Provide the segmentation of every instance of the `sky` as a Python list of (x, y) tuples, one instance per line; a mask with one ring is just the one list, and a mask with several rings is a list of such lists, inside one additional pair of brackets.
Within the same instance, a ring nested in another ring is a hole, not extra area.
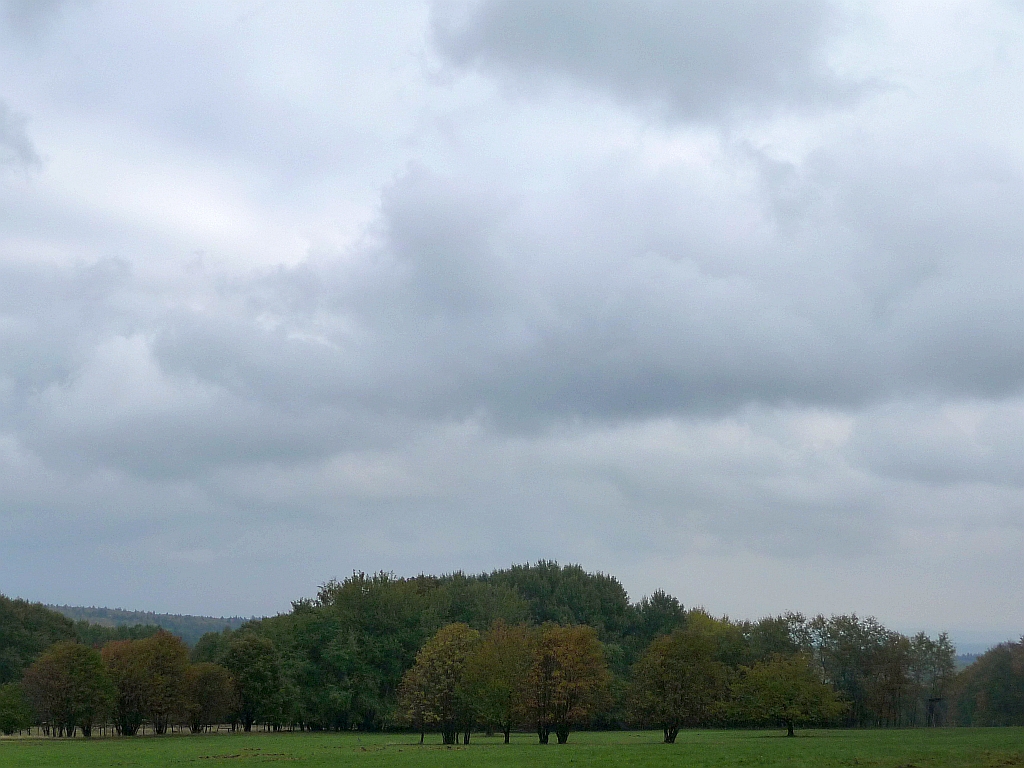
[(714, 613), (749, 619), (785, 611), (868, 614), (901, 631), (948, 631), (962, 643), (990, 643), (1024, 634), (1024, 3), (977, 0), (925, 3), (703, 0), (439, 0), (435, 2), (132, 2), (0, 0), (0, 592), (45, 602), (220, 615), (270, 615), (352, 571), (478, 572), (544, 558), (617, 575), (634, 600), (659, 588)]

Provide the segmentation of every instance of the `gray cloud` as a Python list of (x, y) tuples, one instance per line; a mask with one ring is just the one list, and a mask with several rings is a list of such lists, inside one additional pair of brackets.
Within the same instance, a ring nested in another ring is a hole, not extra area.
[(767, 111), (786, 106), (815, 106), (847, 100), (858, 89), (835, 74), (827, 64), (826, 45), (838, 29), (838, 8), (831, 4), (791, 0), (769, 3), (694, 1), (645, 3), (642, 10), (633, 4), (617, 2), (513, 2), (506, 0), (486, 0), (470, 3), (441, 3), (435, 7), (434, 34), (442, 51), (456, 64), (516, 72), (531, 78), (562, 77), (610, 92), (623, 101), (661, 104), (669, 113), (683, 118), (701, 120), (734, 114)]
[(56, 24), (61, 14), (66, 7), (72, 4), (73, 0), (3, 0), (0, 4), (0, 13), (10, 30), (26, 39), (37, 39), (49, 28)]
[[(478, 569), (545, 556), (622, 574), (635, 597), (661, 586), (714, 610), (749, 616), (787, 609), (873, 612), (904, 627), (1018, 626), (1024, 498), (1020, 485), (1022, 363), (1019, 111), (1021, 33), (996, 6), (972, 5), (970, 26), (957, 14), (899, 9), (862, 7), (859, 27), (846, 7), (698, 5), (599, 6), (584, 25), (576, 7), (473, 3), (460, 18), (417, 4), (380, 16), (377, 7), (271, 5), (249, 17), (241, 6), (146, 7), (138, 17), (101, 4), (54, 15), (33, 46), (0, 44), (7, 102), (31, 117), (33, 172), (0, 175), (0, 589), (39, 599), (220, 613), (272, 611), (350, 568)], [(845, 102), (848, 82), (893, 83)], [(28, 140), (23, 124), (4, 115), (9, 135)], [(660, 104), (672, 120), (647, 120), (649, 105)], [(253, 591), (253, 572), (276, 582)]]
[(41, 160), (26, 131), (26, 120), (25, 116), (12, 112), (4, 101), (0, 101), (0, 169), (4, 166), (26, 168), (37, 167), (41, 164)]

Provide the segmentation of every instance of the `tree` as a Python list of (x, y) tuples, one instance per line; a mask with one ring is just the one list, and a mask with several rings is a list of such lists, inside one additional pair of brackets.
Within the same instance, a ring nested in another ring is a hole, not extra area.
[(420, 744), (424, 743), (427, 726), (429, 722), (427, 697), (428, 693), (427, 684), (423, 667), (412, 666), (405, 674), (399, 689), (399, 705), (401, 712), (400, 718), (420, 733)]
[(430, 633), (424, 622), (425, 595), (437, 587), (440, 580), (430, 577), (404, 579), (383, 572), (375, 574), (356, 573), (342, 582), (331, 581), (321, 587), (316, 600), (296, 602), (292, 615), (262, 621), (260, 631), (282, 634), (273, 636), (297, 658), (295, 666), (317, 690), (305, 698), (320, 710), (321, 722), (347, 728), (353, 725), (362, 730), (376, 730), (385, 726), (393, 710), (403, 675), (413, 664), (417, 653)]
[(101, 650), (101, 656), (113, 689), (113, 703), (112, 710), (114, 725), (118, 733), (123, 736), (136, 736), (145, 718), (149, 693), (149, 671), (144, 649), (137, 641), (129, 640), (108, 642)]
[(610, 677), (603, 649), (594, 629), (588, 626), (563, 626), (548, 624), (541, 628), (532, 664), (526, 680), (526, 693), (523, 700), (524, 714), (536, 727), (540, 743), (548, 743), (550, 732), (554, 729), (559, 744), (566, 743), (571, 726), (584, 724), (610, 704), (609, 687)]
[(33, 604), (20, 599), (12, 599), (0, 594), (0, 684), (19, 681), (23, 672), (36, 658), (56, 642), (75, 640), (75, 627), (72, 621), (40, 604)]
[(1002, 643), (990, 649), (960, 673), (956, 682), (957, 690), (958, 719), (961, 724), (979, 726), (1024, 726), (1024, 637), (1018, 642)]
[(767, 661), (777, 656), (792, 656), (801, 651), (809, 651), (810, 646), (805, 629), (806, 619), (800, 613), (787, 613), (779, 616), (769, 616), (752, 623), (747, 622), (743, 624), (744, 633), (749, 649), (749, 660), (747, 666), (758, 661)]
[(908, 639), (886, 628), (873, 618), (861, 619), (855, 615), (834, 616), (827, 619), (819, 615), (806, 624), (805, 628), (816, 660), (822, 668), (824, 681), (832, 685), (849, 704), (847, 724), (866, 726), (899, 725), (903, 722), (906, 704), (911, 703), (910, 648)]
[(0, 686), (0, 733), (10, 735), (17, 731), (30, 728), (32, 724), (32, 709), (19, 683), (7, 683)]
[(184, 685), (184, 712), (191, 731), (197, 733), (225, 720), (235, 703), (233, 682), (227, 670), (219, 665), (207, 662), (190, 665), (186, 671)]
[(560, 566), (557, 562), (540, 560), (534, 565), (515, 565), (507, 569), (497, 570), (482, 578), (491, 584), (513, 588), (525, 599), (529, 607), (529, 618), (538, 625), (549, 622), (565, 625), (587, 625), (593, 627), (602, 641), (618, 642), (621, 636), (635, 619), (626, 590), (615, 577), (601, 573), (588, 573), (580, 566), (575, 564)]
[(435, 724), (441, 732), (443, 744), (455, 744), (460, 730), (464, 732), (464, 742), (468, 743), (474, 715), (463, 685), (468, 660), (479, 640), (479, 632), (462, 623), (454, 623), (443, 627), (427, 641), (417, 655), (413, 666), (404, 677), (400, 692), (401, 700), (409, 718), (415, 722), (418, 718), (423, 727)]
[(690, 626), (654, 640), (634, 667), (633, 682), (630, 694), (630, 709), (633, 718), (643, 724), (658, 724), (663, 730), (665, 743), (674, 743), (680, 727), (708, 725), (717, 714), (726, 694), (728, 682), (728, 667), (716, 658), (717, 645), (715, 634), (706, 623), (692, 622)]
[(913, 681), (911, 676), (912, 658), (911, 642), (907, 637), (886, 629), (882, 642), (874, 647), (868, 659), (866, 695), (866, 702), (875, 716), (875, 725), (903, 726), (906, 720), (914, 721), (916, 699), (913, 695)]
[(787, 736), (794, 736), (794, 726), (829, 722), (847, 709), (833, 689), (822, 681), (810, 658), (803, 653), (790, 657), (778, 656), (768, 662), (759, 662), (752, 667), (743, 671), (732, 687), (734, 703), (741, 718), (756, 723), (776, 723), (787, 727)]
[(450, 623), (464, 623), (479, 631), (486, 631), (497, 619), (512, 624), (526, 621), (529, 615), (529, 606), (513, 587), (489, 583), (457, 572), (437, 580), (437, 586), (427, 590), (422, 596), (423, 604), (422, 624), (432, 632)]
[(947, 634), (942, 632), (935, 641), (922, 632), (911, 638), (911, 658), (910, 675), (917, 692), (917, 704), (914, 720), (928, 726), (939, 726), (945, 723), (949, 700), (956, 677), (956, 651)]
[(146, 712), (152, 723), (157, 734), (165, 733), (171, 717), (183, 709), (185, 676), (189, 661), (189, 651), (182, 639), (162, 630), (151, 637), (136, 641), (143, 657), (147, 673)]
[(206, 662), (219, 664), (223, 664), (234, 633), (230, 628), (226, 628), (221, 632), (208, 632), (202, 635), (190, 652), (190, 660), (194, 663)]
[(112, 687), (104, 669), (100, 653), (94, 649), (77, 643), (64, 642), (55, 644), (26, 670), (23, 680), (24, 690), (39, 719), (57, 735), (73, 736), (78, 726), (86, 737), (91, 736), (92, 724), (106, 714), (112, 695)]
[(638, 656), (656, 637), (668, 634), (686, 624), (686, 611), (678, 599), (661, 590), (657, 590), (649, 596), (645, 596), (633, 606), (634, 618), (630, 634), (630, 645), (635, 648)]
[(505, 743), (509, 743), (511, 730), (524, 707), (525, 685), (533, 662), (535, 645), (534, 634), (525, 625), (511, 626), (499, 621), (488, 631), (467, 661), (464, 686), (467, 695), (483, 723), (502, 732)]
[(114, 641), (143, 639), (154, 635), (160, 631), (159, 627), (151, 625), (123, 625), (111, 627), (90, 623), (84, 620), (77, 620), (74, 624), (75, 638), (80, 643), (100, 649), (106, 644)]
[(273, 714), (279, 703), (281, 688), (280, 659), (274, 643), (269, 639), (250, 632), (239, 632), (231, 641), (224, 664), (233, 677), (238, 718), (246, 732), (250, 731), (254, 723)]

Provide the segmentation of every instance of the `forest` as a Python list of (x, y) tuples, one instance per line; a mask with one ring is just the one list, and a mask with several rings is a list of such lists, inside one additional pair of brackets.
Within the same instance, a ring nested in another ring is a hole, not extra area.
[(617, 578), (544, 560), (484, 574), (402, 577), (387, 573), (359, 574), (324, 584), (314, 598), (296, 600), (289, 612), (204, 634), (191, 648), (179, 637), (154, 626), (108, 627), (72, 620), (43, 606), (0, 596), (0, 731), (9, 735), (35, 726), (52, 736), (207, 730), (223, 727), (243, 730), (364, 731), (405, 730), (439, 734), (444, 744), (469, 743), (472, 733), (534, 732), (540, 742), (565, 742), (576, 729), (657, 728), (670, 743), (683, 727), (774, 727), (791, 734), (800, 727), (910, 727), (1024, 724), (1024, 644), (1001, 644), (958, 673), (949, 637), (905, 636), (868, 617), (788, 614), (749, 620), (715, 617), (660, 590), (633, 603)]

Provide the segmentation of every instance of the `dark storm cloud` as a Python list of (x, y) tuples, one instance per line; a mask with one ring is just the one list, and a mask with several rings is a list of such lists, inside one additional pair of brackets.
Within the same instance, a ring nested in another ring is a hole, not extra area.
[(533, 78), (562, 77), (609, 92), (625, 102), (660, 102), (673, 116), (701, 120), (736, 113), (744, 114), (789, 105), (814, 106), (847, 99), (856, 89), (835, 75), (827, 64), (825, 46), (838, 27), (838, 11), (831, 3), (796, 0), (752, 4), (741, 0), (659, 0), (642, 5), (607, 0), (550, 3), (538, 1), (484, 0), (470, 3), (440, 3), (435, 7), (434, 34), (442, 51), (455, 63), (514, 72)]

